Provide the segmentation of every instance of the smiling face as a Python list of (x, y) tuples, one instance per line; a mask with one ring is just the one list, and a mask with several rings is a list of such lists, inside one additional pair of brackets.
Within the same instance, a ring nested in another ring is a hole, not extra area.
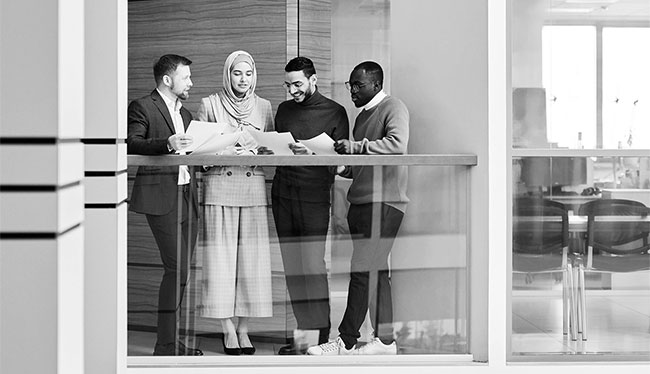
[(313, 94), (315, 90), (317, 79), (316, 74), (314, 74), (308, 78), (305, 75), (303, 71), (292, 71), (290, 72), (286, 72), (285, 77), (285, 87), (292, 97), (294, 101), (300, 103)]
[(187, 65), (179, 64), (175, 71), (169, 75), (164, 75), (163, 80), (164, 84), (169, 87), (169, 91), (178, 98), (182, 100), (185, 100), (189, 98), (189, 91), (193, 85), (190, 77), (191, 77), (190, 67)]
[(253, 75), (253, 70), (251, 66), (246, 62), (240, 62), (233, 66), (230, 73), (230, 77), (232, 89), (235, 94), (239, 97), (243, 97), (247, 93), (251, 86)]
[(356, 69), (352, 71), (349, 79), (351, 99), (356, 107), (359, 108), (365, 106), (381, 89), (381, 85), (373, 79), (372, 75), (367, 74), (364, 69)]

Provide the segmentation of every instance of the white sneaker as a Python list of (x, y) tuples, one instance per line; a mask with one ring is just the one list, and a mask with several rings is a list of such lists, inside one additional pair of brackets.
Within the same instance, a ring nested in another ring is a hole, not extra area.
[(350, 355), (354, 351), (356, 346), (354, 346), (349, 350), (345, 348), (345, 344), (339, 336), (336, 340), (332, 340), (328, 342), (308, 348), (307, 353), (309, 355)]
[(366, 344), (354, 350), (351, 354), (354, 355), (396, 355), (397, 351), (396, 342), (393, 341), (391, 344), (387, 345), (382, 342), (379, 338), (374, 338), (373, 340)]

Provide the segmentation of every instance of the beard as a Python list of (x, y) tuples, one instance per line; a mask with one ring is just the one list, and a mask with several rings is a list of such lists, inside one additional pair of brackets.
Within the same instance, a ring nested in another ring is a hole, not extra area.
[(183, 90), (179, 90), (177, 86), (172, 82), (172, 83), (170, 87), (170, 91), (176, 95), (179, 99), (183, 100), (187, 100), (189, 97), (189, 88)]

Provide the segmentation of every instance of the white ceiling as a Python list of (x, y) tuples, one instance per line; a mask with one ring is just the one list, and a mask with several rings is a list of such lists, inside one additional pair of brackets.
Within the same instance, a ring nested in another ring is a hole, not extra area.
[[(650, 0), (567, 0), (548, 0), (550, 10), (548, 17), (550, 19), (587, 19), (598, 20), (621, 21), (643, 21), (650, 22)], [(513, 0), (516, 1), (530, 1), (528, 0)]]

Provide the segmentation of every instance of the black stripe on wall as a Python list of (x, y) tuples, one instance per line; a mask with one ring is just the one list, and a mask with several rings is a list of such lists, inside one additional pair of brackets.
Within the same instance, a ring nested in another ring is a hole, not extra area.
[(126, 143), (126, 139), (104, 138), (85, 138), (80, 141), (84, 144), (91, 145), (107, 145), (122, 144)]
[(45, 240), (54, 239), (78, 228), (81, 227), (81, 224), (77, 224), (60, 233), (42, 232), (20, 233), (14, 233), (10, 232), (0, 233), (0, 239), (5, 240), (5, 239), (22, 240)]
[(84, 177), (112, 177), (127, 173), (126, 169), (118, 171), (86, 171), (84, 175), (86, 176)]
[(80, 185), (82, 181), (78, 181), (67, 184), (59, 186), (45, 185), (0, 185), (0, 192), (52, 192)]
[(89, 203), (84, 205), (85, 210), (86, 209), (116, 209), (123, 204), (128, 203), (128, 199), (126, 199), (118, 203)]
[(11, 144), (22, 145), (36, 145), (53, 144), (76, 143), (80, 143), (81, 139), (77, 138), (67, 139), (62, 139), (51, 137), (36, 137), (32, 138), (26, 137), (0, 137), (0, 144), (4, 144), (7, 145)]

